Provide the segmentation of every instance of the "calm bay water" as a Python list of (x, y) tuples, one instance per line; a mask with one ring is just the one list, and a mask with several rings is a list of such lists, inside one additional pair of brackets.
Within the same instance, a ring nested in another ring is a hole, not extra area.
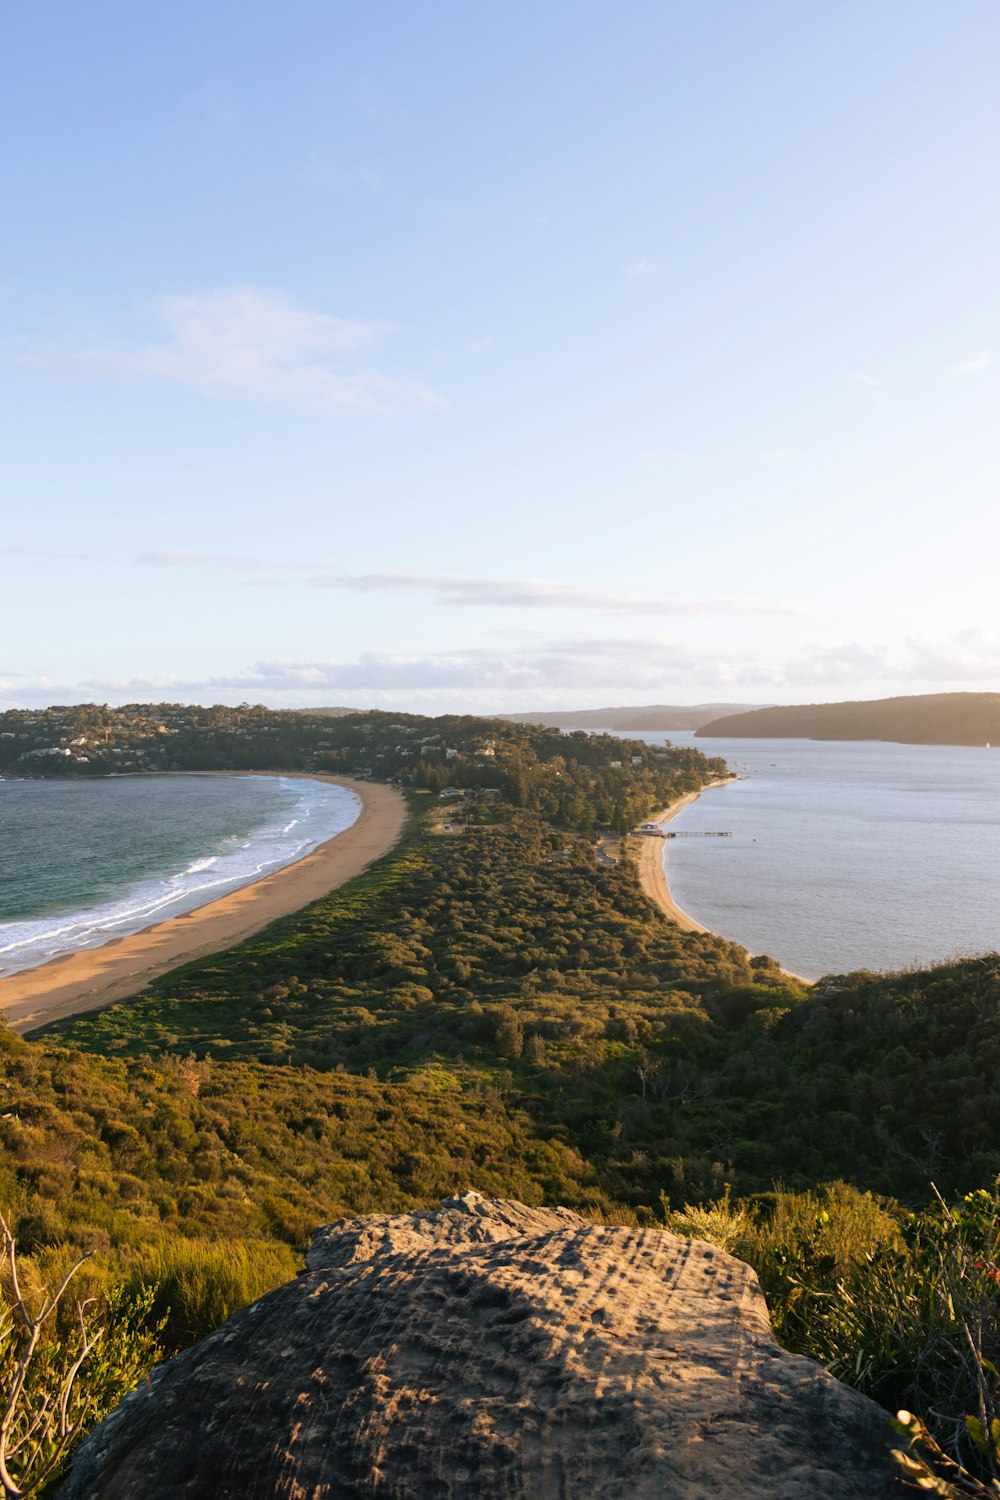
[(63, 953), (92, 947), (208, 902), (299, 858), (354, 823), (361, 807), (354, 794), (334, 784), (292, 777), (171, 775), (70, 781), (0, 781), (0, 976), (31, 967)]
[(677, 838), (664, 841), (665, 867), (673, 898), (689, 914), (711, 930), (738, 941), (754, 953), (769, 952), (787, 968), (808, 978), (857, 968), (890, 969), (1000, 949), (1000, 749), (792, 740), (708, 739), (674, 732), (639, 736), (654, 744), (670, 740), (723, 758), (743, 779), (706, 792), (671, 823), (675, 832), (730, 831), (732, 838)]

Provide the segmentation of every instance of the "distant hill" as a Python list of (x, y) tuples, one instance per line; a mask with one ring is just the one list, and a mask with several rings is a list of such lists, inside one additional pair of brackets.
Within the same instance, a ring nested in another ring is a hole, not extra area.
[(623, 731), (695, 730), (707, 722), (719, 720), (731, 714), (747, 715), (756, 705), (716, 703), (684, 706), (659, 705), (612, 707), (573, 711), (541, 711), (534, 713), (508, 714), (502, 715), (508, 722), (535, 724), (567, 730), (584, 729), (605, 729)]
[(322, 715), (336, 717), (366, 712), (356, 708), (337, 706), (323, 706), (310, 708), (296, 709), (291, 711), (307, 715)]
[(951, 693), (900, 697), (877, 700), (763, 708), (750, 712), (722, 715), (697, 727), (697, 735), (707, 737), (746, 738), (809, 738), (819, 740), (872, 740), (913, 744), (1000, 745), (1000, 693)]

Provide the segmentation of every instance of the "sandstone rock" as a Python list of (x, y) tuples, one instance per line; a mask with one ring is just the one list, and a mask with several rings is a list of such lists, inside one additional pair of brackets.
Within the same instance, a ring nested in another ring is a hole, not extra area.
[(885, 1413), (807, 1360), (787, 1354), (775, 1343), (754, 1272), (723, 1252), (655, 1230), (596, 1226), (563, 1209), (534, 1209), (469, 1193), (430, 1211), (395, 1217), (373, 1215), (328, 1226), (318, 1231), (305, 1274), (233, 1317), (222, 1329), (155, 1372), (150, 1385), (132, 1394), (81, 1446), (59, 1500), (325, 1500), (368, 1495), (380, 1500), (647, 1500), (871, 1500), (890, 1493), (892, 1436)]

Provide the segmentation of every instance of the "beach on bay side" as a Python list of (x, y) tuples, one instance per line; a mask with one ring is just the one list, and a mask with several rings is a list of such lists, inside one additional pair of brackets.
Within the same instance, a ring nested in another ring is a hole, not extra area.
[[(674, 901), (669, 888), (663, 861), (664, 843), (657, 835), (636, 835), (633, 842), (636, 846), (636, 865), (641, 887), (650, 900), (682, 930), (690, 932), (705, 932), (709, 930), (686, 913)], [(662, 826), (673, 820), (681, 811), (695, 801), (705, 790), (731, 782), (734, 777), (723, 777), (685, 795), (649, 820)]]
[(353, 824), (302, 858), (202, 906), (97, 947), (61, 956), (37, 967), (0, 979), (0, 1010), (12, 1030), (23, 1033), (55, 1020), (101, 1008), (136, 994), (154, 979), (182, 964), (234, 946), (272, 922), (314, 902), (356, 876), (391, 849), (400, 837), (408, 817), (405, 797), (393, 786), (345, 777), (316, 775), (315, 779), (337, 783), (358, 797), (362, 810)]
[[(664, 863), (664, 841), (655, 835), (635, 835), (631, 842), (638, 846), (635, 853), (636, 868), (643, 891), (660, 910), (683, 931), (707, 933), (710, 929), (699, 923), (674, 902), (669, 886)], [(696, 791), (688, 793), (650, 820), (662, 826), (673, 820), (681, 811), (699, 798), (703, 792), (739, 779), (732, 775), (707, 783)], [(799, 984), (810, 985), (812, 981), (793, 971), (782, 968), (782, 973)]]

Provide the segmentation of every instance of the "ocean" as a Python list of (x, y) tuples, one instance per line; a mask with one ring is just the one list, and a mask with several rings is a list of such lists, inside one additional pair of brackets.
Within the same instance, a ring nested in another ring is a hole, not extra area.
[(0, 780), (0, 976), (15, 973), (65, 953), (95, 947), (201, 905), (296, 860), (353, 824), (361, 809), (357, 798), (348, 790), (328, 782), (283, 776), (176, 775), (128, 776), (72, 781)]
[[(792, 740), (699, 738), (687, 732), (636, 736), (650, 742), (692, 745), (710, 756), (721, 756), (742, 779), (706, 792), (670, 824), (679, 837), (663, 841), (665, 866), (673, 900), (696, 921), (758, 953), (769, 953), (786, 968), (808, 979), (863, 968), (879, 971), (923, 965), (1000, 948), (1000, 749)], [(702, 832), (729, 833), (725, 838), (689, 837)]]

